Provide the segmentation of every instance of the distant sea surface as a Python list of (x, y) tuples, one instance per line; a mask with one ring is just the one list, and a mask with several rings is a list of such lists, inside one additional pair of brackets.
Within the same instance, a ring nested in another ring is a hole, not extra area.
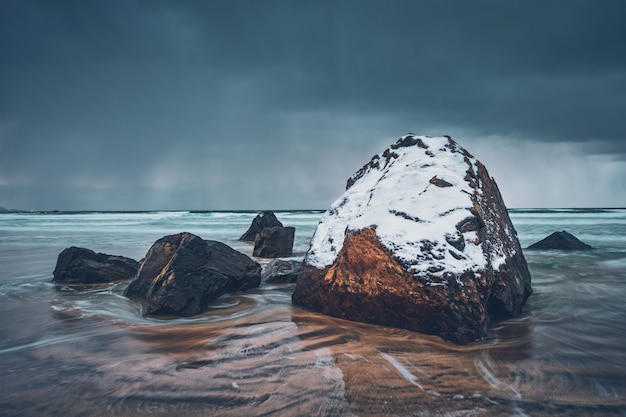
[[(222, 297), (211, 310), (199, 317), (167, 320), (142, 317), (140, 306), (122, 296), (127, 282), (79, 289), (50, 283), (58, 253), (68, 246), (80, 246), (107, 253), (141, 259), (156, 238), (186, 230), (207, 239), (219, 240), (251, 256), (252, 245), (238, 241), (257, 212), (0, 213), (0, 416), (553, 416), (626, 416), (626, 210), (509, 210), (523, 248), (555, 231), (566, 230), (596, 248), (590, 252), (525, 251), (535, 289), (520, 317), (493, 325), (488, 339), (460, 347), (434, 337), (408, 331), (345, 321), (302, 310), (291, 305), (292, 285), (262, 285), (258, 290)], [(322, 211), (288, 211), (275, 213), (284, 224), (296, 228), (293, 260), (303, 258)]]

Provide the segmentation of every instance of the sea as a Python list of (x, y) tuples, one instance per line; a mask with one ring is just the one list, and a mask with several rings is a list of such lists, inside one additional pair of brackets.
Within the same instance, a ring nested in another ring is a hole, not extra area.
[[(70, 287), (51, 283), (57, 256), (65, 247), (78, 246), (141, 260), (154, 241), (165, 235), (187, 231), (206, 239), (221, 241), (251, 256), (253, 245), (238, 241), (258, 212), (252, 211), (225, 211), (0, 213), (0, 416), (516, 416), (626, 416), (626, 209), (518, 209), (509, 211), (523, 248), (556, 231), (566, 230), (594, 248), (590, 251), (525, 251), (534, 291), (520, 316), (493, 324), (486, 339), (458, 347), (439, 338), (409, 331), (346, 321), (299, 309), (290, 303), (294, 284), (264, 284), (252, 291), (223, 296), (204, 314), (193, 318), (159, 319), (141, 316), (141, 306), (122, 295), (127, 282), (96, 286)], [(284, 225), (296, 227), (293, 259), (302, 260), (322, 211), (275, 211)], [(269, 260), (255, 259), (265, 266)]]

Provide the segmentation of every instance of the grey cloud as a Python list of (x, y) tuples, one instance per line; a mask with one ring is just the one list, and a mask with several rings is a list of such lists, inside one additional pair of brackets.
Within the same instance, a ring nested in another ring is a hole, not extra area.
[[(3, 0), (0, 7), (0, 205), (27, 205), (31, 194), (32, 206), (66, 205), (72, 208), (98, 208), (98, 203), (120, 208), (146, 207), (146, 203), (177, 208), (305, 207), (331, 201), (341, 190), (347, 176), (394, 138), (409, 131), (421, 134), (458, 134), (457, 139), (470, 144), (488, 137), (492, 147), (481, 147), (487, 158), (505, 154), (519, 143), (570, 144), (580, 159), (589, 154), (612, 155), (613, 160), (624, 160), (626, 153), (622, 115), (626, 106), (626, 26), (622, 24), (626, 3), (619, 1), (368, 1), (352, 0), (307, 2), (275, 1), (67, 1)], [(501, 169), (505, 176), (521, 175)]]

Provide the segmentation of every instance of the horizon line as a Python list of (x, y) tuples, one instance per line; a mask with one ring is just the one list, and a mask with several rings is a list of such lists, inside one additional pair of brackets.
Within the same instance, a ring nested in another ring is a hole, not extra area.
[[(328, 209), (312, 208), (288, 209), (157, 209), (105, 210), (98, 210), (94, 209), (84, 210), (79, 209), (75, 210), (62, 210), (58, 209), (50, 210), (35, 210), (7, 209), (0, 206), (0, 214), (9, 213), (55, 214), (60, 213), (118, 213), (131, 213), (178, 212), (201, 213), (219, 212), (224, 213), (230, 212), (237, 213), (251, 213), (267, 211), (278, 212), (320, 211), (323, 212)], [(579, 211), (586, 210), (626, 210), (626, 206), (622, 207), (603, 207), (598, 206), (594, 207), (507, 207), (507, 210), (575, 210)]]

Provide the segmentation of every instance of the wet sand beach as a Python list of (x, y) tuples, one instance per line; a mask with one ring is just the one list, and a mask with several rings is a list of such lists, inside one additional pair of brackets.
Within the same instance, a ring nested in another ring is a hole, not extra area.
[[(141, 306), (122, 296), (126, 283), (73, 289), (49, 283), (60, 241), (50, 246), (19, 245), (8, 241), (17, 235), (4, 232), (0, 255), (0, 383), (0, 415), (93, 416), (243, 416), (623, 416), (626, 412), (626, 327), (623, 302), (626, 292), (626, 256), (620, 241), (601, 236), (586, 239), (596, 246), (604, 244), (604, 249), (585, 254), (533, 252), (526, 255), (533, 278), (534, 292), (520, 317), (492, 325), (488, 339), (463, 346), (454, 345), (439, 338), (403, 330), (350, 322), (302, 310), (291, 305), (292, 285), (264, 285), (251, 292), (224, 297), (206, 314), (191, 318), (152, 319), (141, 316)], [(537, 219), (516, 217), (524, 244), (545, 232)], [(126, 244), (121, 254), (140, 253), (146, 249)], [(608, 221), (606, 228), (624, 227), (621, 218)], [(147, 240), (140, 232), (134, 239)], [(315, 216), (306, 221), (315, 226)]]

